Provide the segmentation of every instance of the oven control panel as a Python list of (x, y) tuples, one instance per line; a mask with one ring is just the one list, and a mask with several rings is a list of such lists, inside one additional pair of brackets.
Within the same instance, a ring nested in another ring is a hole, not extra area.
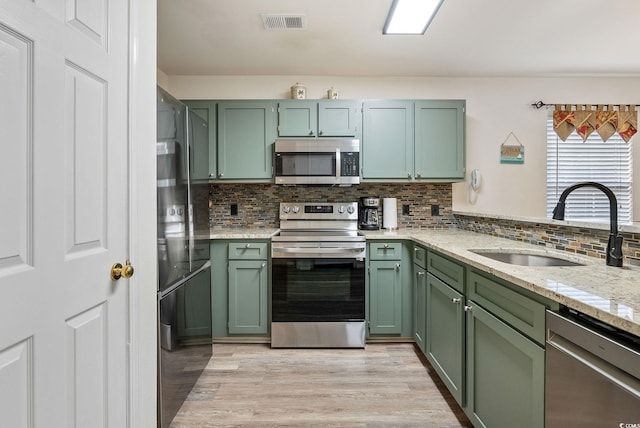
[(280, 220), (352, 220), (357, 221), (358, 217), (357, 206), (357, 202), (337, 203), (286, 203), (284, 202), (280, 204)]

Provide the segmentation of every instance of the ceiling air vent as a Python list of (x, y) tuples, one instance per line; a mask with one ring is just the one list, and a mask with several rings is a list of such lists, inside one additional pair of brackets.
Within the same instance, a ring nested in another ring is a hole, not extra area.
[(306, 29), (306, 19), (305, 15), (295, 14), (261, 14), (265, 30), (301, 30)]

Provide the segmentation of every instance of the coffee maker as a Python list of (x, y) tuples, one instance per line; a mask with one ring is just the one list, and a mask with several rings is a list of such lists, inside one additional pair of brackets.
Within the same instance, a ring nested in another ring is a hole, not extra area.
[(377, 230), (380, 228), (378, 212), (380, 205), (380, 197), (361, 197), (359, 201), (359, 222), (358, 220), (359, 229), (364, 230)]

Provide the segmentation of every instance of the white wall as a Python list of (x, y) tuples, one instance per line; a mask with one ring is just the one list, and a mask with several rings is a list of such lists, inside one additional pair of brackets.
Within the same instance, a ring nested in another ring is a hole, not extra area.
[[(326, 98), (326, 90), (333, 86), (343, 99), (466, 99), (467, 178), (472, 169), (479, 168), (482, 175), (482, 187), (473, 204), (469, 200), (469, 183), (458, 183), (453, 185), (453, 209), (459, 211), (503, 215), (545, 217), (546, 117), (552, 110), (532, 108), (531, 104), (539, 100), (547, 103), (640, 104), (640, 78), (366, 78), (318, 76), (164, 76), (162, 80), (167, 90), (179, 99), (274, 99), (289, 98), (290, 86), (298, 82), (307, 86), (307, 98)], [(521, 165), (499, 164), (499, 148), (511, 131), (525, 147), (525, 163)], [(640, 186), (636, 186), (634, 212), (636, 221), (640, 220)], [(635, 156), (635, 182), (640, 182), (640, 149)]]

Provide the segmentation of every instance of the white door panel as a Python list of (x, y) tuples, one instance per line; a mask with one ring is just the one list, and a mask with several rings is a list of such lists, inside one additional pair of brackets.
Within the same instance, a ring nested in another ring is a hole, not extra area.
[(128, 101), (128, 2), (121, 0), (0, 0), (0, 183), (0, 331), (0, 425), (15, 427), (127, 427), (128, 419), (129, 280), (112, 281), (109, 276), (111, 264), (127, 260), (129, 244)]

